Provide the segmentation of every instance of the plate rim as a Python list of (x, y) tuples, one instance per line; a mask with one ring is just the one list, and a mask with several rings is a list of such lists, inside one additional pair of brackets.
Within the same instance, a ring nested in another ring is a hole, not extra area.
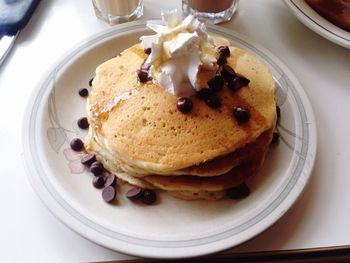
[[(350, 49), (350, 33), (333, 24), (329, 21), (320, 15), (310, 7), (308, 6), (312, 11), (314, 17), (310, 17), (307, 13), (302, 10), (302, 6), (308, 5), (302, 0), (302, 2), (293, 0), (284, 0), (285, 4), (292, 13), (297, 19), (311, 30), (330, 41), (345, 48)], [(332, 32), (331, 29), (327, 28), (328, 23), (335, 27), (342, 32), (349, 34), (349, 40)], [(322, 25), (315, 20), (316, 17), (326, 25)]]
[[(88, 37), (76, 45), (62, 56), (43, 76), (41, 80), (33, 91), (27, 104), (26, 111), (23, 121), (22, 137), (22, 141), (24, 165), (30, 182), (35, 191), (43, 202), (57, 218), (75, 232), (93, 242), (116, 251), (136, 256), (167, 259), (184, 258), (205, 255), (220, 251), (245, 242), (259, 234), (268, 228), (273, 224), (293, 205), (304, 189), (311, 175), (316, 156), (317, 140), (316, 124), (312, 108), (304, 90), (295, 76), (282, 62), (269, 51), (253, 41), (249, 41), (246, 37), (227, 29), (216, 26), (208, 26), (208, 28), (233, 36), (249, 43), (259, 51), (263, 53), (275, 62), (288, 76), (296, 87), (299, 96), (305, 109), (309, 122), (310, 120), (309, 131), (313, 134), (309, 138), (308, 142), (310, 151), (312, 155), (308, 157), (309, 166), (303, 182), (294, 191), (299, 190), (288, 201), (285, 209), (281, 211), (273, 218), (259, 227), (259, 231), (256, 231), (243, 239), (238, 243), (218, 246), (210, 242), (211, 248), (205, 251), (193, 247), (167, 248), (155, 248), (152, 250), (145, 251), (146, 246), (140, 246), (141, 250), (135, 250), (137, 244), (130, 248), (130, 243), (122, 244), (124, 242), (117, 239), (118, 247), (109, 243), (109, 238), (101, 235), (102, 234), (84, 224), (72, 216), (62, 207), (53, 198), (40, 180), (36, 176), (36, 169), (31, 162), (32, 157), (29, 139), (29, 133), (30, 119), (33, 107), (39, 93), (43, 89), (42, 86), (47, 78), (56, 68), (58, 64), (79, 48), (90, 48), (89, 42), (97, 38), (109, 33), (117, 32), (125, 28), (139, 25), (146, 26), (147, 21), (136, 21), (103, 30)], [(224, 241), (228, 242), (228, 237)], [(203, 245), (198, 245), (199, 248)], [(180, 250), (182, 254), (178, 253)]]

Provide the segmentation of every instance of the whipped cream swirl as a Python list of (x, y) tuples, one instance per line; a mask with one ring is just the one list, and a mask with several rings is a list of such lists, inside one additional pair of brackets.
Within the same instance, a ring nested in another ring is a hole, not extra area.
[(150, 71), (152, 78), (169, 92), (177, 96), (190, 96), (202, 88), (208, 88), (199, 86), (197, 80), (197, 75), (200, 69), (215, 70), (217, 58), (218, 55), (213, 42), (212, 38), (207, 35), (205, 25), (191, 15), (187, 16), (182, 22), (178, 17), (177, 10), (173, 10), (166, 12), (162, 12), (162, 18), (164, 25), (156, 24), (146, 24), (149, 28), (156, 32), (156, 35), (144, 36), (141, 37), (141, 46), (144, 48), (151, 48), (152, 52), (145, 62), (145, 66), (151, 66)]

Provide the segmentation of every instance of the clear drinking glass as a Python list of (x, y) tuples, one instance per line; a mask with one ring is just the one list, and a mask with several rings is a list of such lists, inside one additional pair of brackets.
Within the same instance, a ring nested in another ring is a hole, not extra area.
[(183, 14), (187, 15), (191, 14), (201, 21), (209, 23), (216, 24), (230, 20), (235, 12), (237, 8), (239, 0), (182, 0), (182, 4)]
[(143, 0), (91, 0), (95, 11), (96, 16), (102, 20), (112, 25), (119, 23), (127, 22), (138, 18), (143, 15)]

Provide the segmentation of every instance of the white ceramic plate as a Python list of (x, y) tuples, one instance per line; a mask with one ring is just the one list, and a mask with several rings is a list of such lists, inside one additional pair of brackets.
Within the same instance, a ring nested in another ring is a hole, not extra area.
[(350, 49), (350, 33), (338, 27), (327, 20), (321, 16), (314, 10), (303, 0), (284, 0), (286, 4), (295, 16), (305, 25), (315, 32), (329, 40), (337, 44)]
[(76, 120), (85, 114), (85, 100), (78, 95), (78, 90), (83, 87), (87, 87), (97, 65), (114, 56), (124, 49), (137, 42), (140, 36), (151, 33), (146, 27), (144, 22), (135, 22), (111, 28), (86, 40), (63, 57), (44, 77), (29, 103), (25, 120), (23, 134), (24, 156), (27, 170), (34, 189), (52, 212), (69, 227), (88, 239), (108, 248), (136, 256), (162, 258), (182, 258), (203, 255), (223, 250), (239, 244), (250, 239), (269, 227), (287, 211), (303, 190), (312, 170), (316, 149), (316, 137), (315, 122), (309, 102), (301, 86), (291, 72), (276, 58), (264, 49), (229, 31), (215, 26), (209, 28), (210, 32), (227, 38), (235, 45), (246, 49), (262, 58), (270, 67), (278, 85), (277, 101), (281, 108), (282, 117), (278, 127), (281, 134), (280, 143), (272, 147), (262, 169), (255, 179), (249, 182), (252, 192), (248, 198), (240, 201), (226, 200), (215, 202), (196, 201), (188, 202), (175, 199), (164, 193), (159, 193), (159, 202), (151, 207), (131, 202), (124, 197), (126, 185), (118, 188), (118, 201), (113, 205), (105, 203), (101, 197), (101, 191), (92, 186), (92, 175), (82, 169), (79, 161), (80, 155), (69, 150), (69, 141), (75, 137), (83, 137), (85, 132), (76, 127)]

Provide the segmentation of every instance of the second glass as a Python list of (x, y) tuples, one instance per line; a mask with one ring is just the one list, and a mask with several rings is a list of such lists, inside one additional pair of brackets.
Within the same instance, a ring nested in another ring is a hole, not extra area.
[(112, 25), (119, 23), (127, 22), (138, 18), (143, 15), (143, 0), (91, 0), (95, 11), (96, 16), (106, 22)]
[(191, 14), (201, 21), (209, 23), (216, 24), (230, 20), (235, 12), (237, 8), (239, 0), (221, 0), (217, 1), (209, 0), (182, 0), (182, 4), (183, 14), (187, 15)]

